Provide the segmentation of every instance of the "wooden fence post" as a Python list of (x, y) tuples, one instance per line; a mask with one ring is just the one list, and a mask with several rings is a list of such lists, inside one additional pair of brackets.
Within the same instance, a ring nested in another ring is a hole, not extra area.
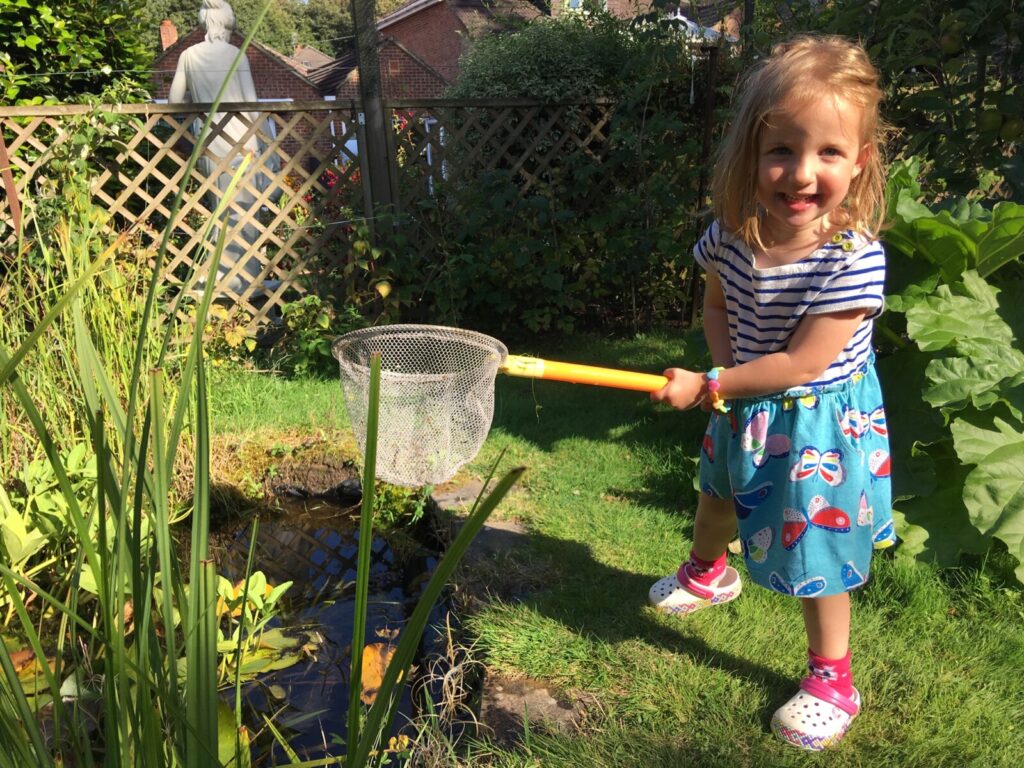
[(15, 232), (21, 234), (21, 211), (17, 188), (13, 175), (6, 142), (0, 128), (0, 169)]
[(362, 183), (369, 184), (372, 210), (366, 211), (371, 227), (375, 227), (375, 219), (382, 214), (394, 210), (396, 196), (391, 183), (392, 178), (386, 131), (391, 130), (386, 120), (382, 95), (378, 47), (378, 38), (373, 0), (352, 0), (352, 13), (357, 42), (357, 59), (361, 97), (365, 145), (360, 148), (360, 165), (363, 169)]

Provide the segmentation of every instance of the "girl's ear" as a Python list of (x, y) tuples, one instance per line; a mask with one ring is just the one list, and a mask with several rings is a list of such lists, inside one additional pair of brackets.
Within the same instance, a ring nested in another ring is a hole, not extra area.
[(856, 159), (851, 178), (856, 178), (872, 159), (873, 147), (871, 143), (867, 143), (862, 146)]

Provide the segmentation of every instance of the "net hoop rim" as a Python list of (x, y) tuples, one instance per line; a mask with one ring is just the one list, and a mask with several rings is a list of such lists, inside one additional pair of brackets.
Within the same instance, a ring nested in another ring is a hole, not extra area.
[[(423, 324), (391, 324), (363, 328), (343, 334), (334, 340), (331, 347), (332, 355), (341, 366), (346, 366), (359, 371), (369, 371), (369, 364), (360, 364), (344, 357), (345, 350), (353, 345), (368, 339), (392, 337), (406, 337), (420, 335), (424, 337), (434, 336), (439, 340), (450, 342), (464, 342), (485, 350), (493, 351), (497, 356), (497, 367), (503, 365), (509, 354), (506, 346), (494, 337), (475, 331), (447, 326)], [(431, 374), (406, 374), (414, 377), (431, 376)]]

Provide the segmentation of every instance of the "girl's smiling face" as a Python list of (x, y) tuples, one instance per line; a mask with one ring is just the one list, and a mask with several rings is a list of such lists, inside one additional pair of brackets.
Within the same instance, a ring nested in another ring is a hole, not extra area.
[(852, 180), (860, 173), (868, 159), (871, 145), (864, 143), (862, 135), (862, 108), (839, 97), (829, 95), (797, 102), (785, 102), (768, 116), (761, 135), (758, 150), (757, 200), (766, 212), (762, 227), (765, 241), (778, 243), (809, 238), (812, 233), (821, 236), (831, 233), (828, 215), (840, 205), (848, 193)]

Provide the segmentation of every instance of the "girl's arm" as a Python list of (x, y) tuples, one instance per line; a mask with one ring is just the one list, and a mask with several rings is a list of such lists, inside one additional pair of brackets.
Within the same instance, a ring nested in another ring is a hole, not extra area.
[(714, 366), (731, 367), (733, 362), (725, 298), (720, 280), (714, 271), (709, 270), (706, 274), (706, 281), (703, 305), (703, 318), (704, 332)]
[[(837, 313), (807, 315), (800, 322), (786, 350), (766, 355), (749, 362), (722, 371), (719, 376), (720, 394), (724, 399), (751, 397), (779, 392), (812, 381), (820, 376), (847, 344), (869, 310), (861, 308)], [(671, 368), (663, 372), (670, 381), (666, 386), (650, 395), (655, 402), (666, 402), (677, 408), (686, 409), (700, 403), (705, 394), (703, 373), (677, 368)]]

